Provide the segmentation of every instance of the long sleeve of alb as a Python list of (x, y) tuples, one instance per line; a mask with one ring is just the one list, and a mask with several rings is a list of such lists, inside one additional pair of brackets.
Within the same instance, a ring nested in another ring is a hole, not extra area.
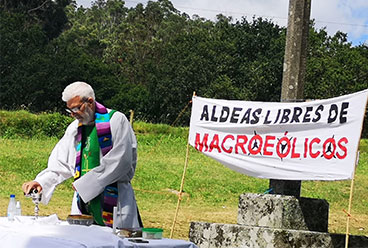
[(67, 129), (64, 135), (55, 146), (52, 151), (49, 157), (48, 161), (48, 165), (46, 169), (42, 171), (37, 175), (35, 179), (42, 187), (42, 197), (41, 202), (47, 205), (51, 198), (56, 186), (64, 181), (69, 178), (73, 176), (74, 172), (75, 156), (75, 147), (74, 143), (75, 141), (76, 127), (77, 123), (73, 121)]

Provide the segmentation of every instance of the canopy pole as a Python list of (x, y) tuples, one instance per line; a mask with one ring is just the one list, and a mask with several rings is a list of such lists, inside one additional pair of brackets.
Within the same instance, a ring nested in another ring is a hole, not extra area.
[[(170, 239), (172, 239), (176, 222), (179, 209), (181, 200), (182, 200), (182, 196), (184, 184), (185, 176), (188, 165), (189, 155), (189, 136), (188, 138), (187, 145), (185, 162), (183, 172), (180, 189), (178, 196), (178, 200), (177, 204), (174, 218), (173, 223), (171, 229), (170, 235)], [(194, 91), (193, 93), (193, 97), (196, 95)]]

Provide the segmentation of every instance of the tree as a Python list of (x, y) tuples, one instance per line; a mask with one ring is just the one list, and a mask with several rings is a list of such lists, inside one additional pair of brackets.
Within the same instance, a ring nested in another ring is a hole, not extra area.
[(310, 38), (309, 56), (307, 60), (307, 71), (305, 89), (305, 97), (311, 99), (318, 99), (334, 97), (359, 91), (367, 88), (368, 68), (368, 57), (366, 52), (364, 46), (352, 47), (351, 43), (347, 42), (347, 38), (345, 33), (338, 32), (332, 37), (328, 36), (324, 28), (318, 31), (312, 28)]
[[(63, 110), (63, 103), (54, 100), (59, 97), (65, 85), (77, 80), (88, 81), (95, 89), (98, 100), (126, 113), (131, 109), (135, 111), (137, 119), (172, 124), (190, 100), (194, 91), (200, 96), (212, 98), (238, 99), (260, 101), (279, 101), (280, 97), (286, 30), (266, 19), (256, 17), (249, 21), (245, 17), (235, 23), (232, 18), (219, 14), (214, 22), (198, 16), (191, 17), (177, 10), (169, 0), (148, 1), (147, 5), (140, 4), (128, 9), (123, 0), (95, 0), (90, 8), (77, 7), (75, 1), (63, 0), (54, 1), (46, 0), (20, 0), (8, 1), (0, 0), (0, 33), (1, 37), (0, 44), (1, 57), (0, 66), (0, 103), (3, 108), (18, 108), (23, 105), (34, 111)], [(328, 35), (325, 29), (316, 30), (312, 21), (310, 27), (310, 35), (305, 88), (305, 97), (314, 99), (331, 97), (354, 92), (367, 88), (368, 58), (367, 45), (355, 47), (347, 42), (346, 34), (339, 32), (332, 36)], [(181, 126), (188, 123), (190, 113), (186, 112), (181, 120)], [(68, 21), (62, 16), (65, 12)], [(56, 19), (51, 18), (55, 13)]]
[(42, 27), (47, 36), (50, 40), (57, 37), (63, 30), (64, 26), (68, 21), (65, 13), (64, 8), (71, 3), (71, 0), (8, 0), (0, 0), (0, 11), (10, 13), (16, 14), (15, 13), (23, 15), (25, 18), (25, 26), (38, 24)]

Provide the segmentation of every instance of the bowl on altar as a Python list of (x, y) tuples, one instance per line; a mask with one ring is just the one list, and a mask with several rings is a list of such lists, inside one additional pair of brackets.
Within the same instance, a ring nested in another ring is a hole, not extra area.
[(82, 215), (69, 215), (66, 220), (69, 224), (82, 225), (88, 226), (93, 224), (94, 222), (93, 216), (81, 214)]

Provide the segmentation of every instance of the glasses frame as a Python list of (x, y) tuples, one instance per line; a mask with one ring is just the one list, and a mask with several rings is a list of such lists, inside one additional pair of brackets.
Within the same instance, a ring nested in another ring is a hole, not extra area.
[(84, 101), (78, 106), (71, 109), (67, 108), (65, 109), (67, 113), (71, 114), (75, 114), (80, 111), (82, 106), (86, 103), (88, 102), (86, 100), (82, 100)]

